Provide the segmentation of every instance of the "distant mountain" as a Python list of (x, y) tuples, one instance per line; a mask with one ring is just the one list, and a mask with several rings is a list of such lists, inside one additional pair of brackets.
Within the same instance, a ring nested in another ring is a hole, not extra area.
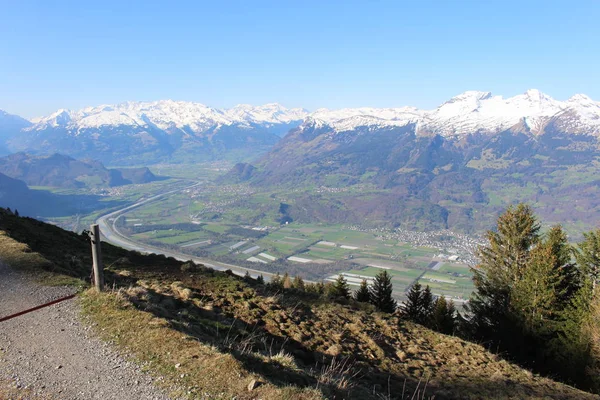
[(18, 153), (0, 158), (0, 172), (10, 177), (21, 180), (32, 186), (47, 186), (69, 188), (94, 187), (104, 187), (125, 185), (135, 183), (145, 183), (157, 180), (156, 176), (147, 168), (121, 169), (107, 169), (98, 161), (81, 161), (59, 154), (48, 156), (33, 156), (23, 153)]
[(517, 128), (532, 138), (546, 134), (600, 136), (600, 104), (580, 93), (565, 101), (559, 101), (533, 89), (522, 94), (505, 99), (487, 92), (469, 91), (454, 97), (433, 110), (422, 110), (412, 107), (390, 108), (364, 108), (333, 110), (319, 109), (311, 113), (303, 109), (288, 109), (275, 103), (261, 106), (239, 105), (230, 109), (216, 109), (197, 103), (166, 100), (153, 102), (134, 102), (86, 108), (78, 111), (60, 110), (48, 116), (30, 122), (15, 116), (0, 113), (0, 153), (8, 151), (41, 154), (59, 153), (82, 159), (87, 158), (120, 165), (150, 163), (166, 160), (191, 162), (227, 158), (237, 160), (255, 158), (269, 150), (288, 132), (299, 127), (304, 131), (324, 130), (329, 135), (348, 136), (349, 131), (364, 134), (384, 129), (401, 129), (410, 125), (416, 137), (439, 137), (455, 140), (484, 136), (488, 137)]
[(501, 96), (494, 96), (489, 92), (468, 91), (452, 98), (433, 110), (427, 111), (411, 107), (379, 109), (373, 108), (364, 108), (333, 110), (320, 109), (309, 115), (319, 125), (327, 125), (330, 130), (337, 132), (351, 131), (363, 127), (379, 128), (388, 127), (399, 127), (414, 123), (417, 136), (427, 136), (438, 135), (446, 137), (469, 136), (475, 134), (493, 134), (505, 131), (522, 122), (535, 135), (546, 132), (549, 123), (558, 124), (563, 131), (575, 134), (600, 135), (600, 104), (582, 94), (575, 95), (566, 101), (558, 101), (535, 89), (531, 89), (520, 95), (505, 99)]
[(252, 166), (238, 165), (226, 177), (231, 181), (246, 181), (258, 186), (319, 187), (345, 187), (367, 183), (371, 189), (344, 196), (334, 210), (324, 210), (325, 204), (318, 195), (298, 200), (295, 218), (326, 218), (335, 222), (382, 223), (395, 226), (414, 227), (424, 220), (429, 228), (451, 228), (471, 230), (490, 225), (497, 212), (511, 202), (522, 200), (535, 203), (544, 218), (554, 222), (573, 222), (600, 217), (600, 104), (581, 94), (562, 103), (535, 90), (531, 90), (522, 95), (507, 99), (482, 92), (467, 92), (452, 99), (431, 111), (422, 111), (412, 108), (390, 109), (373, 109), (317, 110)]
[(19, 134), (22, 129), (30, 127), (32, 124), (31, 122), (25, 119), (15, 115), (10, 114), (0, 109), (0, 141), (5, 141), (13, 138)]
[(22, 151), (44, 154), (58, 152), (80, 158), (91, 158), (112, 163), (130, 163), (151, 162), (171, 158), (193, 161), (201, 159), (221, 158), (229, 152), (239, 150), (262, 151), (276, 143), (281, 135), (299, 124), (308, 113), (301, 109), (287, 109), (275, 103), (257, 107), (242, 105), (224, 111), (196, 103), (167, 100), (147, 103), (135, 102), (86, 108), (78, 111), (60, 110), (46, 117), (35, 120), (33, 125), (25, 126), (19, 135), (13, 135), (7, 141), (8, 148), (13, 151)]
[(27, 186), (23, 181), (17, 180), (0, 173), (0, 207), (9, 208), (13, 210), (18, 210), (21, 215), (36, 216), (41, 214), (52, 215), (56, 215), (64, 210), (65, 204), (57, 199), (58, 197), (46, 192), (31, 190)]

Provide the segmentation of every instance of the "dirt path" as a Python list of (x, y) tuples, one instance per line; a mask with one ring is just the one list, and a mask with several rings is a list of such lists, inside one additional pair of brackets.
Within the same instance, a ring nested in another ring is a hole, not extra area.
[[(24, 398), (47, 397), (55, 399), (120, 399), (169, 399), (164, 393), (152, 385), (152, 377), (141, 372), (139, 366), (127, 361), (107, 344), (92, 336), (88, 327), (81, 323), (78, 314), (79, 308), (75, 299), (67, 301), (0, 323), (0, 381), (9, 382), (10, 386), (28, 389)], [(0, 318), (72, 293), (73, 289), (61, 287), (42, 287), (30, 279), (0, 264)]]

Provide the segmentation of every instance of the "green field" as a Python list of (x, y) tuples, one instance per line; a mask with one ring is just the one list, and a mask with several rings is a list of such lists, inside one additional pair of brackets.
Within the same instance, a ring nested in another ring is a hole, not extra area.
[[(302, 276), (303, 271), (314, 280), (330, 278), (333, 273), (345, 272), (372, 277), (382, 269), (368, 266), (373, 265), (389, 268), (396, 296), (401, 298), (410, 285), (423, 276), (432, 262), (444, 261), (437, 257), (443, 250), (410, 245), (374, 232), (351, 229), (343, 224), (300, 223), (293, 221), (288, 226), (279, 223), (281, 203), (289, 202), (290, 193), (284, 191), (261, 193), (246, 185), (217, 185), (208, 183), (170, 195), (128, 211), (117, 220), (117, 228), (133, 239), (189, 253), (201, 252), (202, 256), (215, 257), (222, 261), (244, 263), (252, 256), (271, 264), (283, 273), (288, 267)], [(189, 179), (211, 179), (227, 168), (225, 164), (216, 163), (193, 166), (170, 164), (153, 166), (153, 172), (160, 175), (168, 175), (174, 178), (159, 182), (120, 188), (117, 198), (127, 204), (169, 189), (188, 186), (193, 182)], [(55, 221), (70, 228), (85, 227), (108, 209), (99, 209), (85, 215), (74, 217), (57, 217)], [(469, 280), (470, 272), (466, 267), (446, 262), (436, 274), (459, 275)], [(286, 260), (293, 256), (315, 261), (306, 265)], [(448, 293), (460, 293), (455, 287), (444, 287), (437, 282), (432, 282)], [(76, 191), (54, 190), (62, 194), (75, 194)], [(277, 260), (261, 257), (258, 253), (267, 253)], [(248, 253), (243, 252), (255, 246), (260, 248)], [(314, 276), (316, 271), (327, 271)], [(242, 240), (246, 243), (235, 248)], [(115, 198), (106, 198), (107, 203)], [(461, 281), (460, 285), (469, 286)], [(261, 269), (258, 262), (255, 267)]]

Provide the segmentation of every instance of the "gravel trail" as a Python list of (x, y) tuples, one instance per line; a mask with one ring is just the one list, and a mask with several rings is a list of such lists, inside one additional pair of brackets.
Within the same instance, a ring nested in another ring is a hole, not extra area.
[[(122, 357), (109, 345), (94, 337), (88, 327), (81, 323), (79, 315), (79, 306), (74, 298), (4, 322), (0, 322), (0, 381), (9, 381), (14, 386), (28, 389), (26, 396), (69, 400), (92, 399), (114, 400), (129, 399), (144, 399), (169, 400), (168, 396), (161, 390), (153, 386), (153, 378), (141, 371), (140, 367)], [(53, 300), (73, 293), (73, 288), (41, 286), (29, 278), (0, 263), (0, 318)]]

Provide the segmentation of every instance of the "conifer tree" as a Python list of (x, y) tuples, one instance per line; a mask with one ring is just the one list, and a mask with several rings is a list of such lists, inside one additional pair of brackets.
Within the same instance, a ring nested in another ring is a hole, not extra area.
[(282, 285), (284, 289), (288, 289), (292, 287), (292, 281), (288, 273), (286, 272), (283, 277), (282, 281)]
[(578, 250), (576, 253), (576, 259), (583, 273), (591, 279), (592, 288), (596, 287), (600, 279), (600, 229), (595, 230), (595, 231), (584, 233), (584, 240), (578, 244)]
[(326, 291), (325, 285), (323, 281), (322, 281), (315, 283), (316, 291), (319, 295), (321, 295), (325, 294), (325, 289)]
[(354, 295), (354, 299), (359, 302), (370, 302), (370, 295), (368, 285), (366, 279), (363, 279), (359, 288), (355, 293)]
[(283, 281), (278, 271), (275, 275), (273, 275), (269, 284), (272, 288), (277, 289), (282, 289), (283, 287)]
[(560, 270), (556, 269), (557, 262), (551, 245), (543, 244), (531, 249), (528, 265), (524, 270), (519, 280), (514, 283), (511, 292), (511, 312), (517, 319), (518, 323), (527, 335), (534, 336), (539, 339), (553, 332), (554, 326), (552, 319), (557, 317), (556, 313), (560, 279)]
[(594, 296), (591, 283), (591, 279), (586, 279), (579, 290), (575, 294), (568, 305), (560, 314), (560, 318), (557, 325), (557, 334), (553, 340), (548, 344), (553, 357), (553, 365), (556, 370), (573, 382), (588, 383), (591, 382), (582, 382), (582, 378), (586, 376), (581, 372), (587, 370), (592, 360), (593, 363), (593, 357), (591, 352), (589, 331), (586, 329), (589, 327), (591, 312), (591, 300)]
[(477, 267), (473, 270), (475, 290), (469, 302), (465, 305), (465, 309), (471, 316), (464, 327), (464, 331), (474, 338), (498, 341), (509, 343), (511, 339), (503, 336), (510, 334), (508, 326), (512, 324), (512, 319), (509, 314), (510, 308), (510, 294), (512, 286), (521, 279), (528, 262), (530, 248), (540, 241), (539, 232), (540, 226), (530, 207), (522, 204), (508, 208), (498, 219), (497, 230), (487, 232), (488, 245), (480, 247), (478, 254), (480, 261)]
[(340, 274), (336, 280), (331, 287), (329, 294), (333, 297), (338, 298), (350, 299), (350, 289), (348, 284), (344, 276)]
[(430, 322), (430, 327), (439, 332), (446, 334), (451, 334), (454, 332), (456, 323), (455, 308), (453, 300), (447, 301), (444, 296), (439, 296), (435, 302)]
[(422, 287), (418, 281), (412, 285), (407, 295), (407, 300), (403, 302), (401, 307), (402, 313), (406, 318), (414, 322), (418, 322), (422, 320), (423, 311), (422, 308)]
[(597, 288), (591, 296), (588, 318), (584, 327), (584, 334), (588, 339), (590, 343), (590, 356), (588, 361), (586, 370), (590, 379), (589, 385), (595, 393), (600, 393), (600, 293)]
[(296, 289), (304, 291), (305, 289), (305, 284), (303, 280), (300, 276), (296, 276), (293, 281), (292, 283), (292, 287)]
[(420, 323), (427, 324), (431, 318), (435, 306), (435, 302), (429, 285), (426, 286), (422, 293), (421, 300), (421, 304), (422, 314)]
[(402, 312), (406, 318), (414, 322), (431, 327), (431, 320), (435, 305), (431, 291), (428, 285), (424, 288), (422, 286), (418, 281), (415, 284), (411, 286), (409, 293), (407, 295), (407, 300), (402, 305)]
[(563, 309), (569, 304), (570, 300), (579, 289), (582, 283), (582, 276), (580, 270), (576, 264), (572, 261), (572, 257), (574, 249), (569, 245), (566, 233), (559, 224), (552, 227), (546, 236), (545, 244), (550, 247), (554, 261), (553, 269), (556, 271), (558, 280), (556, 288), (556, 299), (558, 308)]
[(322, 292), (324, 296), (329, 297), (335, 297), (335, 294), (334, 283), (330, 282), (325, 282), (327, 283), (322, 283)]
[(266, 283), (264, 281), (264, 277), (261, 273), (257, 278), (256, 280), (258, 284), (262, 284)]
[(392, 295), (393, 287), (391, 281), (391, 277), (386, 270), (383, 270), (375, 276), (373, 284), (370, 289), (370, 301), (380, 311), (388, 313), (392, 313), (396, 310), (397, 304)]

